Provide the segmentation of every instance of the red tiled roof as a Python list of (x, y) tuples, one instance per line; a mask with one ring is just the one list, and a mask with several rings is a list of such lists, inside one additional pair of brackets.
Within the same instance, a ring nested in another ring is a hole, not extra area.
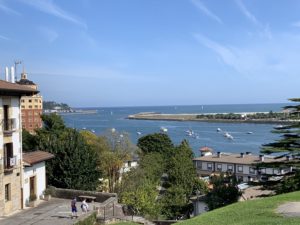
[(34, 152), (23, 153), (23, 162), (28, 165), (30, 166), (34, 164), (54, 158), (54, 155), (48, 152), (42, 151), (32, 151)]
[(0, 92), (4, 92), (11, 93), (11, 92), (21, 94), (19, 95), (26, 94), (37, 94), (39, 91), (36, 90), (26, 86), (15, 83), (8, 82), (3, 80), (0, 80)]

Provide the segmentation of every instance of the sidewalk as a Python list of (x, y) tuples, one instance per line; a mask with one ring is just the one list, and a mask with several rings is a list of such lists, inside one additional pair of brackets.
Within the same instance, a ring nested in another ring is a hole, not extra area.
[[(52, 198), (50, 201), (42, 201), (37, 207), (33, 208), (27, 208), (11, 215), (10, 216), (0, 217), (0, 224), (3, 225), (62, 225), (71, 225), (77, 222), (82, 217), (88, 215), (82, 213), (80, 207), (80, 202), (77, 203), (78, 214), (79, 218), (71, 218), (71, 211), (70, 204), (71, 200), (65, 199)], [(89, 208), (92, 209), (93, 205), (89, 203)]]

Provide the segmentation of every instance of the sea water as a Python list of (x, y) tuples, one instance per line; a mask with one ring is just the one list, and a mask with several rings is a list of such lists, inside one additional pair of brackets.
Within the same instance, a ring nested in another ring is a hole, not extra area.
[[(247, 112), (267, 112), (271, 111), (276, 112), (281, 111), (286, 104), (237, 104), (235, 105), (209, 105), (187, 106), (166, 106), (132, 107), (93, 108), (82, 108), (85, 109), (93, 109), (98, 111), (94, 114), (66, 114), (62, 116), (67, 126), (79, 129), (84, 129), (92, 131), (99, 135), (103, 134), (108, 130), (114, 128), (120, 132), (127, 132), (130, 136), (132, 142), (136, 144), (138, 139), (142, 136), (160, 131), (161, 126), (167, 128), (167, 133), (175, 144), (179, 144), (184, 138), (188, 141), (196, 156), (199, 156), (199, 149), (204, 146), (208, 146), (212, 148), (216, 151), (238, 153), (247, 151), (258, 154), (263, 144), (272, 142), (279, 138), (278, 134), (271, 133), (274, 124), (233, 123), (198, 122), (184, 121), (161, 121), (139, 120), (131, 120), (127, 119), (128, 115), (144, 112), (177, 113), (224, 113)], [(224, 132), (227, 132), (234, 137), (232, 140), (223, 136)], [(194, 136), (188, 136), (186, 130), (193, 130)], [(222, 132), (216, 132), (219, 127)]]

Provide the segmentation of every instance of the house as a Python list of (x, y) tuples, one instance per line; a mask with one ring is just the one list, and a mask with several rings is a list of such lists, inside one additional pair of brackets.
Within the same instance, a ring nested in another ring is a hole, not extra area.
[(39, 199), (43, 197), (44, 191), (46, 188), (46, 176), (45, 161), (53, 158), (54, 156), (53, 154), (43, 151), (35, 151), (31, 152), (23, 153), (23, 157), (24, 173), (23, 177), (24, 182), (23, 191), (23, 203), (24, 207), (29, 205), (30, 197), (34, 196)]
[[(38, 93), (37, 94), (29, 96), (22, 96), (21, 101), (22, 124), (22, 127), (31, 133), (34, 133), (36, 128), (41, 128), (42, 126), (42, 121), (41, 117), (43, 109), (43, 100), (42, 96)], [(21, 72), (21, 79), (15, 83), (37, 90), (38, 86), (33, 82), (27, 78), (27, 72), (26, 74), (24, 70), (22, 74)]]
[(216, 154), (202, 154), (202, 156), (193, 159), (194, 164), (196, 168), (198, 176), (202, 177), (207, 176), (214, 174), (229, 172), (235, 174), (238, 180), (245, 182), (251, 181), (260, 180), (268, 176), (282, 176), (290, 172), (293, 169), (289, 167), (285, 168), (261, 168), (257, 171), (255, 164), (266, 162), (264, 163), (279, 162), (289, 160), (289, 158), (281, 158), (277, 159), (273, 157), (269, 156), (261, 155), (253, 155), (249, 152), (237, 154), (229, 153), (223, 153), (219, 152)]
[(28, 96), (38, 94), (37, 90), (14, 83), (14, 74), (12, 73), (11, 80), (12, 82), (0, 80), (0, 113), (1, 117), (0, 130), (0, 216), (7, 215), (15, 211), (23, 208), (22, 197), (23, 177), (22, 154), (22, 128), (21, 123), (20, 100), (21, 96)]

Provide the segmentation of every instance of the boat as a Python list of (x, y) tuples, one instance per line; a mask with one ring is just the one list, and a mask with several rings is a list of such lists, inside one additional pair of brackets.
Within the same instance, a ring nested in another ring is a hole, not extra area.
[(142, 133), (141, 132), (137, 132), (137, 134), (139, 137)]
[(86, 127), (83, 127), (82, 130), (86, 130)]
[(247, 132), (247, 134), (253, 134), (253, 132), (249, 132), (251, 131)]
[(92, 129), (91, 132), (94, 133), (95, 133), (95, 130)]
[(282, 125), (277, 125), (272, 128), (277, 129), (281, 129), (285, 127)]
[(217, 128), (217, 132), (221, 132), (222, 131), (221, 128)]
[(162, 127), (161, 126), (160, 131), (164, 133), (168, 132), (168, 129), (164, 127)]
[(232, 140), (233, 138), (234, 137), (227, 132), (225, 132), (224, 134), (224, 138), (225, 137)]

